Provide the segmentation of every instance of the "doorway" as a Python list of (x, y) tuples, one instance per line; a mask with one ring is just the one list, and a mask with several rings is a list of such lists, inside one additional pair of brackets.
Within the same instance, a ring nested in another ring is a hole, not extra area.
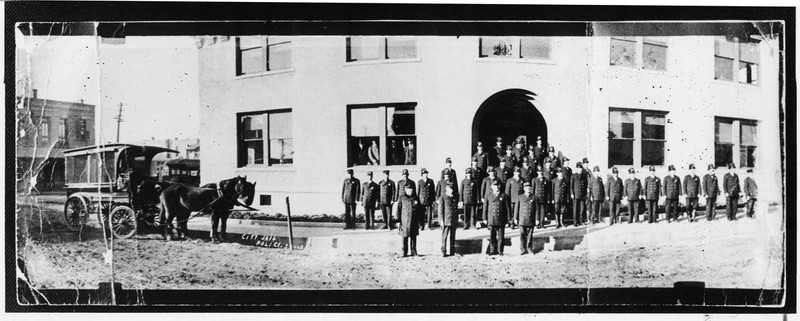
[(498, 136), (503, 138), (503, 146), (512, 145), (518, 137), (523, 137), (526, 150), (528, 145), (536, 143), (536, 136), (542, 136), (542, 146), (548, 146), (547, 125), (544, 118), (532, 102), (537, 94), (523, 89), (509, 89), (497, 93), (489, 97), (480, 106), (474, 118), (472, 128), (472, 144), (470, 148), (471, 153), (475, 153), (475, 147), (478, 141), (483, 143), (484, 151), (492, 154)]

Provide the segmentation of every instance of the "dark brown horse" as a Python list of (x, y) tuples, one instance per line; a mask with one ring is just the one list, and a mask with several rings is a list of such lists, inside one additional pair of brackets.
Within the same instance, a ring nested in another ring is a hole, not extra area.
[[(210, 237), (215, 242), (223, 241), (227, 239), (226, 227), (229, 216), (234, 206), (238, 205), (243, 206), (232, 200), (222, 199), (209, 206), (211, 211), (211, 219), (212, 221)], [(256, 183), (246, 182), (243, 183), (243, 189), (242, 194), (244, 196), (244, 207), (253, 210), (249, 206), (252, 204), (254, 197)], [(201, 186), (207, 188), (216, 189), (218, 184), (211, 183)], [(220, 233), (216, 233), (219, 227)]]
[(220, 181), (217, 185), (212, 184), (206, 185), (211, 187), (192, 187), (177, 183), (172, 184), (165, 189), (160, 196), (161, 208), (160, 225), (164, 227), (164, 238), (171, 241), (174, 227), (172, 223), (173, 219), (177, 219), (178, 229), (178, 238), (184, 237), (188, 231), (187, 224), (191, 212), (213, 210), (223, 205), (232, 207), (236, 205), (255, 210), (249, 207), (253, 200), (254, 190), (254, 184), (247, 182), (246, 177), (236, 176), (238, 177)]

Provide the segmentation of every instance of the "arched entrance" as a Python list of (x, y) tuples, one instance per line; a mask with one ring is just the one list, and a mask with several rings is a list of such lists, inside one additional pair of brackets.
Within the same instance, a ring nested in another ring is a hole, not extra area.
[(503, 145), (511, 145), (518, 136), (525, 137), (526, 149), (528, 144), (536, 144), (536, 136), (542, 136), (542, 145), (547, 147), (547, 125), (544, 118), (532, 103), (535, 93), (521, 89), (509, 89), (497, 93), (486, 99), (481, 105), (475, 115), (472, 126), (472, 144), (470, 150), (474, 154), (477, 142), (482, 141), (485, 151), (491, 153), (498, 135), (503, 138)]

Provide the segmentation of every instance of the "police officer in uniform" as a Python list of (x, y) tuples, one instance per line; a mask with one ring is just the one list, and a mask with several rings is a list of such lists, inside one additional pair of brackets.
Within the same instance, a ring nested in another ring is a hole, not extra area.
[(474, 156), (471, 161), (471, 165), (470, 167), (472, 174), (472, 176), (471, 174), (472, 179), (482, 179), (484, 174), (483, 175), (483, 171), (484, 170), (479, 167), (478, 166), (478, 161)]
[(642, 196), (643, 190), (641, 181), (634, 176), (636, 172), (634, 168), (630, 168), (628, 172), (629, 172), (629, 178), (625, 182), (625, 196), (628, 202), (629, 224), (634, 221), (639, 222), (639, 215), (640, 197)]
[(588, 197), (591, 203), (592, 210), (590, 211), (590, 215), (589, 220), (592, 225), (598, 222), (602, 219), (601, 214), (602, 204), (604, 203), (606, 194), (605, 186), (600, 175), (600, 170), (598, 166), (594, 166), (593, 171), (595, 174), (590, 179), (589, 193)]
[(703, 183), (702, 188), (704, 197), (706, 200), (706, 217), (708, 221), (712, 221), (715, 217), (716, 213), (716, 201), (717, 197), (720, 193), (719, 183), (716, 175), (715, 174), (715, 168), (713, 164), (708, 164), (708, 172), (703, 178)]
[(579, 226), (585, 221), (586, 211), (586, 199), (588, 192), (588, 185), (589, 181), (588, 176), (588, 172), (584, 171), (582, 167), (584, 163), (580, 162), (576, 163), (575, 171), (572, 176), (571, 181), (568, 185), (569, 185), (571, 197), (573, 201), (573, 220), (574, 226)]
[(502, 187), (504, 188), (507, 181), (513, 174), (513, 169), (508, 165), (509, 159), (504, 157), (500, 162), (500, 166), (495, 169), (497, 178), (500, 182)]
[(532, 180), (532, 193), (535, 198), (537, 207), (536, 210), (536, 219), (539, 229), (544, 229), (544, 220), (550, 200), (550, 191), (551, 193), (550, 182), (544, 176), (542, 167), (538, 166), (537, 168), (538, 176)]
[(561, 167), (561, 163), (559, 159), (556, 155), (555, 152), (555, 148), (551, 145), (548, 150), (549, 154), (549, 155), (544, 158), (543, 163), (550, 163), (551, 165), (551, 170), (554, 170)]
[(389, 178), (390, 170), (383, 170), (384, 178), (379, 184), (380, 188), (380, 203), (382, 211), (384, 225), (381, 229), (393, 229), (393, 225), (391, 221), (392, 217), (393, 202), (396, 196), (396, 183)]
[(610, 225), (617, 223), (619, 217), (620, 205), (621, 200), (624, 193), (624, 184), (622, 180), (618, 177), (618, 170), (616, 167), (612, 167), (612, 177), (606, 182), (606, 186), (605, 188), (609, 203), (609, 207)]
[(665, 203), (665, 215), (669, 224), (673, 220), (678, 220), (678, 201), (679, 197), (682, 193), (681, 188), (681, 183), (680, 179), (676, 174), (676, 170), (673, 165), (669, 165), (668, 168), (669, 173), (663, 180), (663, 192), (666, 200)]
[(654, 166), (650, 166), (649, 170), (651, 175), (645, 178), (644, 189), (647, 207), (649, 215), (648, 223), (657, 223), (658, 217), (657, 211), (658, 209), (658, 202), (661, 195), (662, 190), (661, 185), (661, 180), (655, 176), (656, 171)]
[(427, 227), (429, 230), (432, 219), (433, 220), (435, 196), (435, 184), (433, 180), (428, 177), (428, 170), (424, 168), (421, 171), (422, 178), (418, 181), (419, 195), (419, 202), (422, 207), (421, 215), (419, 215), (420, 219), (420, 224), (422, 231)]
[(541, 136), (537, 136), (537, 140), (536, 145), (534, 149), (534, 153), (536, 161), (535, 165), (532, 163), (531, 167), (532, 166), (536, 166), (542, 165), (543, 160), (547, 153), (547, 151), (544, 145), (543, 145)]
[(394, 202), (397, 202), (401, 196), (405, 194), (404, 188), (406, 185), (406, 183), (410, 183), (411, 186), (414, 191), (414, 196), (416, 196), (416, 185), (413, 180), (409, 179), (409, 172), (407, 169), (403, 169), (401, 173), (402, 179), (397, 182), (397, 192), (395, 195)]
[(473, 173), (474, 178), (482, 179), (484, 177), (488, 164), (489, 159), (489, 155), (483, 150), (483, 144), (479, 141), (477, 144), (477, 151), (473, 156), (473, 160), (475, 160), (477, 168), (481, 171), (478, 173)]
[(746, 171), (748, 176), (746, 178), (744, 182), (744, 191), (747, 204), (747, 210), (746, 214), (748, 218), (754, 218), (754, 205), (757, 200), (758, 196), (758, 187), (755, 181), (752, 177), (753, 169), (751, 168)]
[(529, 165), (533, 168), (535, 168), (539, 165), (540, 161), (539, 156), (540, 156), (537, 152), (536, 147), (533, 145), (528, 145), (528, 149), (526, 155), (524, 159), (528, 161)]
[(492, 148), (493, 154), (494, 155), (490, 155), (491, 163), (488, 165), (497, 166), (498, 166), (500, 162), (501, 158), (503, 158), (505, 154), (503, 147), (503, 138), (498, 136), (496, 139), (496, 145)]
[(523, 159), (522, 166), (520, 169), (520, 177), (523, 182), (531, 182), (531, 181), (535, 176), (536, 178), (536, 173), (535, 168), (530, 166), (530, 161), (528, 157), (524, 158)]
[(504, 156), (505, 160), (505, 166), (506, 166), (513, 169), (513, 167), (517, 166), (517, 159), (514, 155), (513, 153), (513, 149), (511, 145), (507, 145), (506, 148), (506, 152)]
[(686, 212), (690, 222), (694, 222), (696, 218), (696, 212), (698, 204), (698, 199), (701, 192), (701, 182), (700, 177), (695, 174), (696, 169), (694, 164), (689, 164), (689, 169), (690, 173), (684, 177), (684, 191), (686, 199)]
[[(564, 213), (567, 200), (570, 193), (569, 189), (569, 185), (563, 177), (563, 171), (559, 168), (556, 173), (557, 173), (557, 177), (552, 181), (551, 186), (552, 190), (551, 193), (552, 197), (552, 201), (554, 205), (554, 212), (556, 217), (557, 225), (557, 229), (563, 226), (562, 218)], [(575, 225), (578, 222), (577, 219)]]
[(724, 180), (723, 184), (724, 188), (724, 192), (726, 199), (726, 211), (728, 220), (731, 221), (736, 220), (736, 215), (739, 197), (741, 197), (740, 193), (741, 189), (738, 175), (734, 172), (735, 166), (733, 163), (728, 163), (728, 173), (724, 176)]
[(436, 190), (436, 198), (440, 205), (440, 210), (439, 215), (442, 228), (442, 245), (441, 249), (443, 256), (448, 256), (447, 251), (449, 243), (449, 255), (455, 255), (455, 237), (458, 221), (457, 210), (459, 198), (458, 187), (455, 182), (449, 180), (449, 172), (443, 172), (444, 178), (438, 184)]
[(403, 257), (406, 257), (410, 246), (411, 256), (417, 256), (416, 241), (416, 237), (419, 233), (419, 206), (417, 198), (414, 193), (414, 186), (412, 181), (407, 180), (403, 187), (404, 192), (398, 199), (397, 211), (395, 213), (394, 220), (398, 226), (398, 231), (402, 239), (403, 244), (402, 249)]
[(483, 214), (484, 224), (490, 227), (490, 243), (487, 252), (490, 255), (503, 255), (504, 245), (504, 238), (505, 226), (510, 218), (512, 211), (509, 197), (502, 191), (499, 180), (493, 180), (491, 186), (491, 191), (486, 194), (487, 199), (485, 203)]
[(533, 252), (533, 244), (532, 240), (534, 227), (536, 222), (536, 202), (535, 197), (532, 193), (531, 182), (524, 182), (523, 186), (524, 192), (519, 195), (514, 212), (514, 220), (516, 225), (520, 226), (521, 230), (520, 237), (520, 244), (521, 256)]
[(514, 166), (521, 166), (522, 159), (526, 157), (526, 151), (524, 146), (524, 142), (522, 139), (522, 137), (518, 137), (515, 143), (515, 144), (512, 148), (512, 156), (514, 157), (515, 161)]
[(344, 179), (342, 190), (342, 200), (345, 205), (345, 225), (344, 229), (354, 229), (355, 227), (356, 204), (360, 197), (360, 181), (353, 176), (353, 169), (347, 169), (348, 178)]
[(460, 195), (464, 210), (464, 230), (468, 230), (476, 224), (479, 219), (477, 215), (476, 208), (479, 201), (479, 193), (480, 187), (476, 178), (473, 178), (473, 170), (469, 167), (466, 171), (464, 180), (462, 180), (460, 190)]
[[(487, 171), (489, 176), (482, 179), (481, 182), (480, 188), (478, 192), (479, 197), (478, 197), (480, 205), (480, 210), (479, 214), (482, 216), (483, 211), (486, 205), (486, 200), (488, 199), (486, 195), (491, 192), (491, 185), (494, 180), (497, 180), (496, 169), (492, 166), (488, 166)], [(476, 220), (476, 228), (480, 229), (480, 226)]]
[[(505, 193), (510, 197), (511, 203), (512, 208), (515, 208), (519, 199), (519, 195), (523, 193), (523, 186), (524, 182), (521, 180), (520, 175), (521, 170), (518, 166), (513, 169), (513, 177), (507, 180), (505, 187)], [(512, 229), (518, 228), (514, 222), (510, 222)]]
[(454, 169), (452, 167), (452, 161), (450, 157), (447, 157), (445, 161), (445, 166), (443, 170), (442, 171), (442, 175), (441, 177), (443, 178), (445, 172), (449, 174), (449, 179), (447, 180), (454, 183), (458, 183), (456, 173)]
[(370, 230), (374, 228), (374, 215), (376, 206), (380, 198), (381, 188), (373, 180), (373, 172), (370, 170), (367, 174), (367, 180), (363, 183), (361, 192), (362, 198), (361, 202), (364, 208), (365, 216), (365, 229)]

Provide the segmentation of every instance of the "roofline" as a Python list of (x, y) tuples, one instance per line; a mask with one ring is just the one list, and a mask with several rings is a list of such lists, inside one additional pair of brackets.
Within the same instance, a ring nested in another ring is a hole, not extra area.
[(160, 150), (159, 152), (164, 152), (179, 153), (178, 151), (158, 146), (138, 145), (122, 143), (110, 143), (112, 144), (92, 145), (86, 146), (65, 150), (62, 152), (65, 154), (73, 153), (83, 151), (87, 151), (96, 149), (107, 150), (118, 147), (142, 147), (150, 149)]

